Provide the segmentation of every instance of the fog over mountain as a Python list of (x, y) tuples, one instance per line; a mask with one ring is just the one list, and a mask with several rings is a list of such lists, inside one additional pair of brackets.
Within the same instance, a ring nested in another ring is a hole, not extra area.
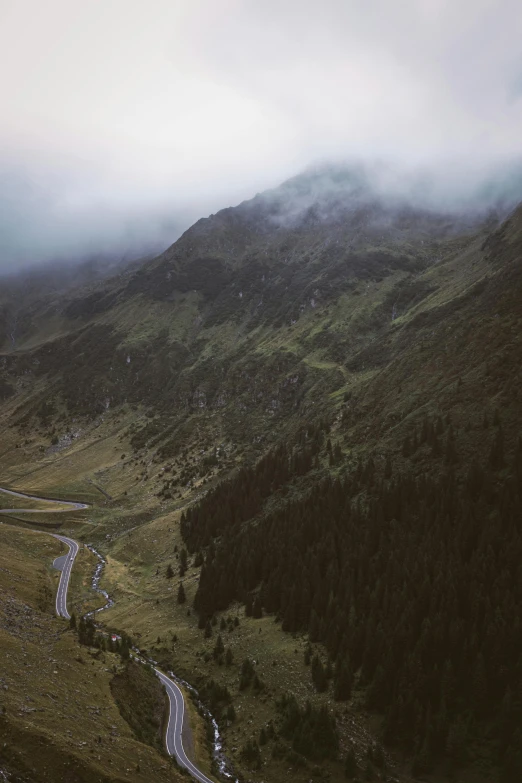
[(189, 3), (155, 0), (130, 4), (119, 0), (81, 6), (64, 0), (5, 2), (0, 5), (1, 86), (3, 115), (0, 136), (0, 270), (13, 271), (42, 261), (84, 258), (93, 254), (136, 256), (165, 248), (198, 217), (243, 200), (321, 161), (365, 161), (389, 193), (447, 208), (485, 207), (500, 202), (506, 207), (520, 198), (520, 129), (522, 125), (522, 60), (519, 43), (522, 8), (515, 0), (450, 3), (443, 0), (409, 0), (398, 8), (384, 2), (307, 1), (199, 0)]

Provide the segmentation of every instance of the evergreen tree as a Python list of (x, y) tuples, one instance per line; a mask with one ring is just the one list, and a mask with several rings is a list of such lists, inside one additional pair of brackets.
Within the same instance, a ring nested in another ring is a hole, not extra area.
[(124, 636), (121, 641), (120, 648), (119, 652), (122, 660), (125, 661), (129, 660), (130, 654), (130, 645), (128, 639)]
[(450, 426), (447, 432), (446, 440), (445, 453), (445, 460), (446, 464), (450, 465), (454, 465), (457, 461), (457, 451), (456, 453), (454, 434), (452, 426)]
[(259, 677), (257, 673), (255, 673), (253, 680), (253, 689), (258, 692), (264, 690), (265, 686), (263, 681)]
[(260, 600), (258, 596), (257, 595), (253, 602), (252, 607), (252, 617), (256, 619), (258, 619), (262, 617), (262, 608)]
[(241, 750), (240, 754), (243, 761), (251, 766), (255, 769), (259, 769), (261, 765), (261, 757), (258, 744), (255, 740), (249, 739)]
[[(522, 620), (522, 585), (519, 565), (522, 560), (522, 444), (511, 453), (517, 439), (511, 431), (504, 436), (500, 424), (493, 431), (492, 461), (482, 459), (479, 447), (469, 467), (448, 460), (448, 442), (462, 455), (456, 425), (435, 422), (425, 417), (419, 440), (432, 448), (442, 438), (447, 469), (423, 459), (388, 479), (367, 460), (340, 476), (328, 476), (268, 507), (262, 503), (287, 478), (302, 468), (286, 446), (208, 494), (186, 513), (186, 542), (196, 552), (204, 547), (208, 557), (201, 571), (195, 602), (202, 628), (214, 613), (226, 610), (232, 602), (257, 596), (265, 612), (281, 618), (284, 630), (308, 632), (310, 641), (323, 643), (331, 660), (336, 661), (333, 686), (334, 698), (340, 698), (350, 671), (360, 671), (369, 708), (382, 713), (385, 739), (415, 756), (419, 770), (446, 756), (456, 765), (465, 762), (468, 746), (488, 738), (488, 746), (498, 748), (498, 763), (512, 769), (522, 678), (519, 655)], [(318, 655), (313, 666), (314, 685), (327, 679)], [(242, 687), (251, 686), (254, 673), (241, 677)], [(299, 737), (293, 750), (300, 753), (304, 744)], [(348, 673), (342, 671), (342, 661), (349, 661)], [(243, 523), (257, 515), (255, 526)]]
[(217, 638), (213, 653), (215, 659), (219, 658), (223, 655), (224, 651), (224, 646), (221, 635), (219, 634)]
[(166, 572), (166, 578), (168, 579), (172, 579), (174, 575), (174, 572), (171, 564), (170, 563), (167, 567)]
[(436, 432), (434, 432), (431, 443), (431, 456), (436, 457), (440, 457), (442, 453), (442, 449)]
[(348, 662), (343, 659), (342, 662), (338, 662), (335, 669), (334, 686), (334, 699), (337, 701), (345, 701), (351, 698), (352, 684), (353, 679)]
[(410, 457), (411, 453), (412, 453), (411, 448), (411, 444), (409, 436), (406, 436), (403, 442), (402, 451), (402, 455), (406, 458)]
[(179, 570), (180, 578), (184, 576), (187, 570), (188, 564), (188, 556), (187, 551), (184, 547), (179, 554), (179, 561), (180, 563)]
[(327, 679), (325, 670), (322, 661), (316, 653), (312, 660), (312, 665), (311, 669), (312, 675), (312, 680), (317, 691), (318, 692), (324, 692), (327, 687)]
[(226, 714), (227, 720), (231, 722), (235, 720), (236, 716), (236, 713), (234, 708), (232, 704), (230, 704), (227, 709), (227, 713)]
[(358, 771), (358, 767), (353, 747), (350, 747), (345, 760), (345, 764), (344, 768), (345, 776), (348, 780), (353, 780), (357, 775)]
[(490, 453), (489, 463), (494, 470), (500, 470), (504, 465), (504, 440), (502, 428), (499, 426), (496, 431)]
[(179, 584), (177, 596), (177, 603), (180, 604), (184, 604), (186, 601), (186, 595), (183, 584), (181, 581)]
[(248, 659), (245, 659), (242, 664), (241, 668), (240, 677), (239, 689), (243, 690), (249, 686), (253, 680), (255, 672), (252, 662)]
[(508, 747), (501, 764), (500, 777), (500, 783), (514, 783), (522, 780), (522, 733), (519, 729), (514, 737), (512, 742)]

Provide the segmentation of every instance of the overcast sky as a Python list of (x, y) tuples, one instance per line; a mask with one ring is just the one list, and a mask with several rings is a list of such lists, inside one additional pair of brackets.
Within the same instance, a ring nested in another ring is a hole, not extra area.
[(348, 158), (388, 158), (410, 167), (423, 163), (444, 171), (481, 171), (520, 156), (522, 133), (522, 2), (513, 0), (271, 0), (0, 0), (0, 265), (3, 269), (42, 259), (108, 249), (128, 249), (156, 241), (166, 246), (195, 218), (246, 198), (318, 160)]

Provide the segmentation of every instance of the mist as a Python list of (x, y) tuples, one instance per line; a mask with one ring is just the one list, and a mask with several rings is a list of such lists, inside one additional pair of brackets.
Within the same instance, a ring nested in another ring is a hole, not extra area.
[(486, 209), (493, 204), (507, 208), (521, 198), (522, 56), (519, 44), (522, 8), (516, 0), (460, 0), (408, 0), (399, 7), (380, 0), (285, 1), (225, 0), (143, 0), (80, 4), (54, 0), (43, 5), (35, 0), (4, 0), (0, 4), (2, 119), (0, 130), (0, 271), (11, 272), (47, 261), (78, 261), (94, 255), (133, 258), (163, 250), (199, 217), (237, 203), (318, 163), (337, 161), (366, 166), (376, 187), (394, 197), (441, 209)]
[(0, 272), (15, 272), (40, 262), (67, 261), (79, 262), (94, 256), (105, 256), (108, 262), (115, 259), (129, 260), (159, 252), (174, 240), (198, 216), (198, 212), (172, 198), (170, 203), (156, 199), (151, 192), (141, 200), (137, 197), (133, 199), (103, 188), (102, 177), (97, 179), (80, 171), (49, 170), (36, 162), (29, 171), (19, 167), (5, 167), (0, 173)]

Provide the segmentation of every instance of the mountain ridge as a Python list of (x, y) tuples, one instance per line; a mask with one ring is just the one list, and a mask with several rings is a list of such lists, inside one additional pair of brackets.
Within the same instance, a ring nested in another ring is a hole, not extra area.
[[(354, 236), (353, 227), (336, 218), (333, 223), (305, 224), (288, 230), (279, 226), (243, 236), (243, 212), (248, 212), (248, 228), (260, 196), (198, 222), (158, 258), (107, 281), (91, 284), (89, 293), (69, 298), (25, 313), (28, 354), (23, 349), (24, 314), (19, 319), (19, 350), (4, 353), (4, 368), (22, 362), (22, 357), (34, 352), (38, 376), (61, 359), (62, 345), (74, 354), (93, 344), (89, 370), (109, 364), (110, 370), (101, 371), (103, 399), (112, 398), (115, 404), (143, 393), (143, 373), (158, 377), (157, 357), (196, 384), (200, 369), (222, 356), (223, 370), (254, 341), (257, 360), (265, 361), (268, 355), (260, 346), (272, 344), (289, 372), (296, 359), (305, 374), (327, 363), (344, 367), (350, 373), (386, 361), (386, 346), (401, 325), (406, 336), (414, 326), (409, 323), (413, 317), (417, 326), (429, 322), (432, 306), (441, 307), (437, 265), (456, 267), (450, 274), (460, 278), (457, 294), (463, 297), (466, 284), (486, 286), (492, 254), (496, 256), (510, 223), (491, 233), (491, 217), (475, 231), (453, 234), (459, 224), (454, 222), (448, 238), (447, 218), (423, 212), (379, 229), (375, 242), (364, 233), (367, 224), (358, 212), (356, 220), (361, 237)], [(341, 297), (345, 297), (349, 310), (342, 329), (334, 325), (328, 312), (333, 306), (339, 315)], [(149, 395), (154, 404), (166, 405), (172, 380), (159, 396)], [(289, 351), (285, 344), (289, 330), (298, 333)], [(455, 259), (462, 255), (466, 273), (458, 270)], [(133, 370), (137, 362), (146, 364), (143, 372)], [(387, 335), (379, 346), (374, 344), (379, 334)], [(4, 389), (9, 387), (8, 373), (3, 375)], [(228, 235), (223, 239), (220, 228), (224, 222)], [(52, 321), (60, 326), (53, 336)], [(119, 369), (110, 366), (111, 354)], [(40, 348), (33, 340), (39, 334)], [(207, 242), (214, 251), (208, 256)], [(510, 220), (517, 221), (517, 211)]]

